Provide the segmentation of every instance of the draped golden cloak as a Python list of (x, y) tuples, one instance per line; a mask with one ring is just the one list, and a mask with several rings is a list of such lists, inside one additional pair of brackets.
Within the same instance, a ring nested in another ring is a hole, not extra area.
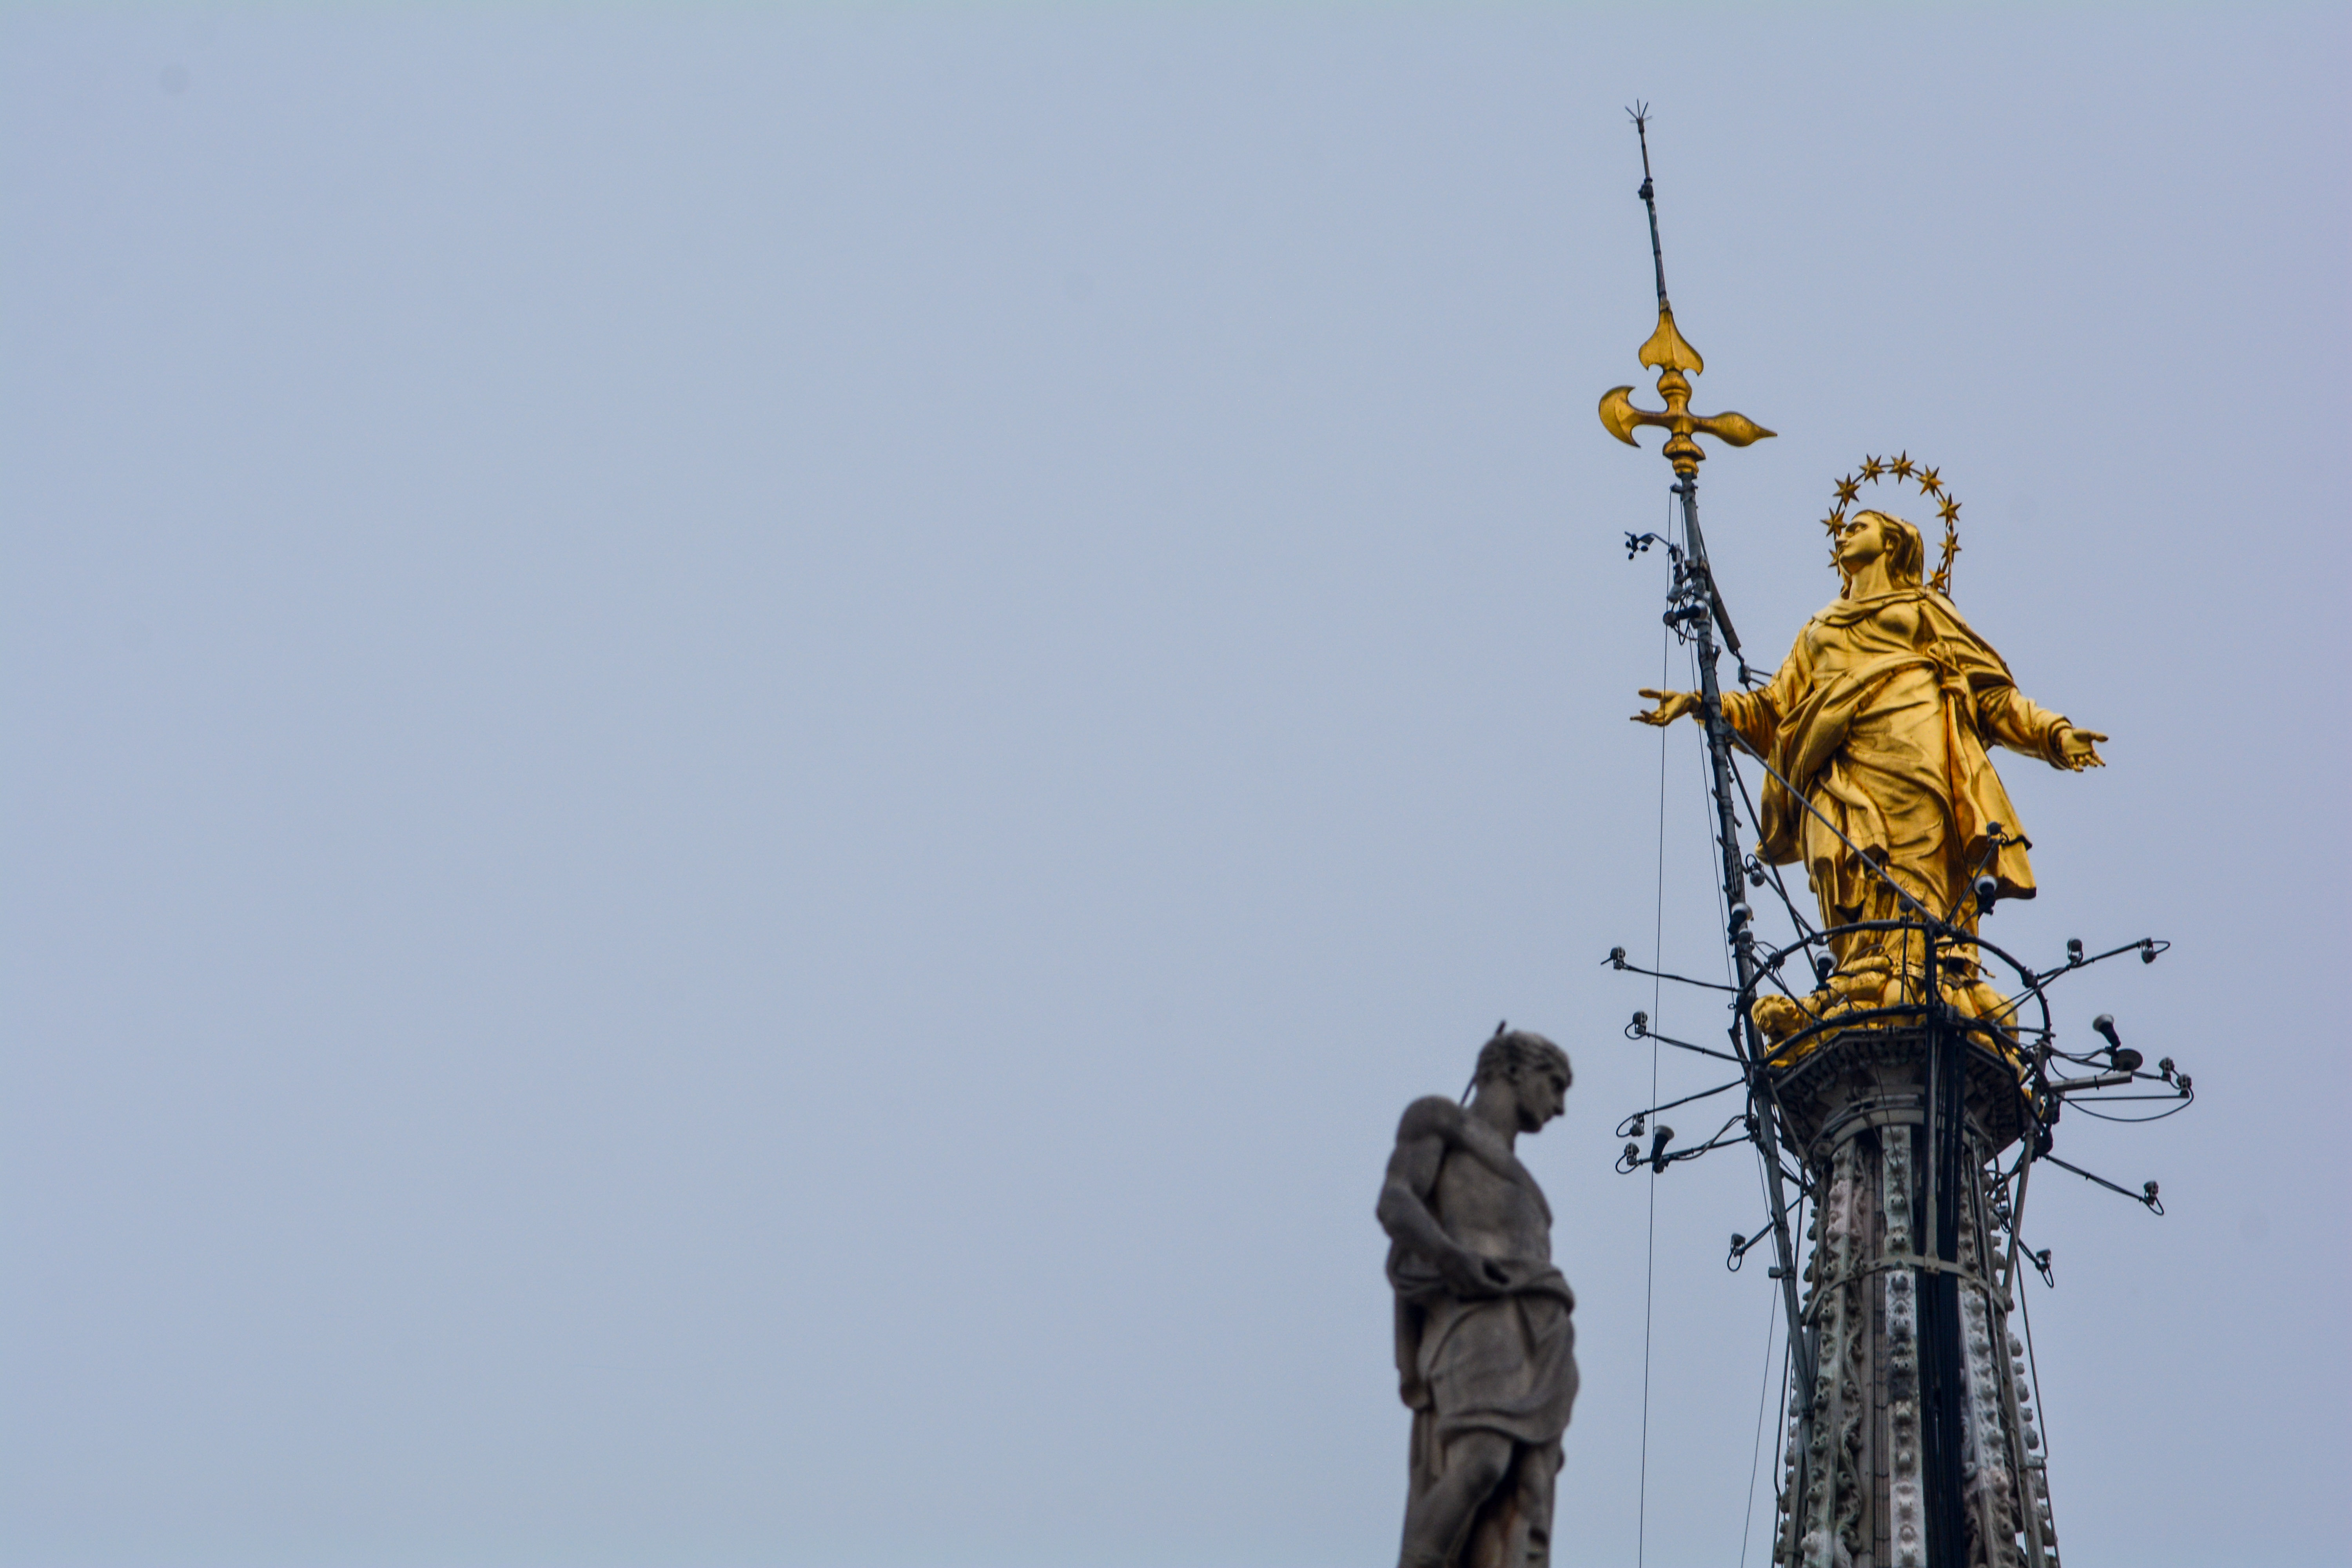
[[(1726, 719), (1771, 765), (1760, 805), (1763, 858), (1773, 864), (1802, 862), (1826, 925), (1898, 917), (1910, 912), (1862, 858), (1866, 856), (1934, 914), (1974, 930), (1976, 912), (1969, 884), (1984, 870), (1996, 878), (2001, 898), (2031, 898), (2035, 890), (2022, 826), (1987, 752), (1990, 742), (2065, 766), (2059, 747), (2068, 721), (2023, 697), (2000, 656), (1970, 628), (1948, 599), (1927, 587), (1908, 587), (1862, 600), (1841, 599), (1811, 618), (1772, 681), (1756, 691), (1724, 693)], [(1851, 939), (1832, 943), (1842, 961), (1878, 942)]]

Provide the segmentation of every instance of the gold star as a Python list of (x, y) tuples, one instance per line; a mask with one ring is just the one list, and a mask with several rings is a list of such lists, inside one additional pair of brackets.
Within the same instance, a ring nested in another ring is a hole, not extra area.
[(1853, 502), (1858, 496), (1859, 483), (1850, 476), (1838, 481), (1836, 488), (1841, 509), (1846, 504)]
[(1908, 458), (1906, 450), (1890, 464), (1891, 470), (1898, 479), (1910, 479), (1915, 468), (1914, 463)]
[(1961, 505), (1956, 498), (1945, 498), (1938, 509), (1938, 516), (1948, 525), (1956, 525), (1957, 514)]
[(1860, 469), (1861, 478), (1875, 482), (1885, 470), (1880, 459), (1875, 457), (1868, 457)]
[(1917, 482), (1924, 492), (1931, 495), (1939, 494), (1941, 487), (1938, 470), (1924, 467), (1918, 471)]

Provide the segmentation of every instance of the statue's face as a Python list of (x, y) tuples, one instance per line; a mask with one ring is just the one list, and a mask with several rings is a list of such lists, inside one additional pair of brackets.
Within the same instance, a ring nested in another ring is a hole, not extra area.
[(1544, 1068), (1523, 1073), (1515, 1084), (1520, 1131), (1532, 1133), (1563, 1112), (1568, 1080), (1554, 1069)]
[(1837, 561), (1849, 574), (1885, 555), (1886, 545), (1883, 522), (1877, 516), (1865, 512), (1848, 521), (1839, 529)]

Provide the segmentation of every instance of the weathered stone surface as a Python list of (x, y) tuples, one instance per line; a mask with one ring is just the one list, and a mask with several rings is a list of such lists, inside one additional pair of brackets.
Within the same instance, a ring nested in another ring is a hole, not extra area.
[(1573, 1349), (1573, 1294), (1550, 1260), (1550, 1210), (1543, 1193), (1514, 1152), (1517, 1135), (1535, 1132), (1559, 1113), (1572, 1077), (1566, 1055), (1532, 1032), (1499, 1030), (1480, 1052), (1469, 1104), (1433, 1097), (1413, 1102), (1402, 1118), (1376, 1212), (1392, 1241), (1387, 1270), (1395, 1291), (1400, 1394), (1412, 1412), (1409, 1495), (1400, 1562), (1406, 1568), (1540, 1568), (1548, 1563), (1555, 1478), (1578, 1384)]

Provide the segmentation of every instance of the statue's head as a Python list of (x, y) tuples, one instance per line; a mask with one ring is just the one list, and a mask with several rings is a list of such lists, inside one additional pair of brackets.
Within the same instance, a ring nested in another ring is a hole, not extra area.
[(1837, 535), (1837, 565), (1850, 595), (1853, 576), (1872, 561), (1884, 558), (1888, 581), (1895, 588), (1916, 588), (1921, 584), (1925, 553), (1923, 536), (1914, 525), (1890, 513), (1864, 509), (1846, 520)]
[(1572, 1082), (1572, 1070), (1567, 1054), (1552, 1041), (1530, 1030), (1505, 1030), (1492, 1037), (1479, 1052), (1473, 1084), (1480, 1089), (1496, 1081), (1508, 1086), (1517, 1099), (1520, 1131), (1532, 1132), (1562, 1112), (1566, 1094)]

